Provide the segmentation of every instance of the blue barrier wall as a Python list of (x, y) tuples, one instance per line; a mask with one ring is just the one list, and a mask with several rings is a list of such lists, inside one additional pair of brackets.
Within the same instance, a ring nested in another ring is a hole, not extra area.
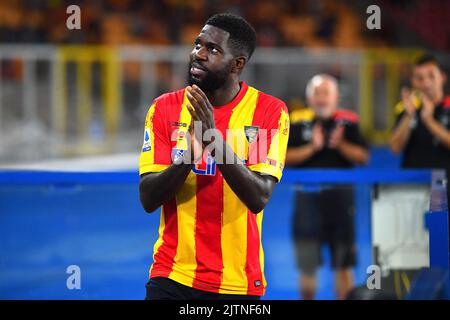
[[(0, 298), (31, 299), (142, 299), (144, 295), (143, 287), (152, 251), (151, 245), (156, 239), (158, 214), (148, 215), (141, 209), (138, 198), (137, 184), (102, 184), (96, 185), (74, 184), (45, 185), (0, 187), (0, 287)], [(66, 286), (66, 268), (73, 264), (81, 266), (81, 290), (68, 290)]]
[[(146, 214), (140, 206), (138, 195), (138, 172), (90, 173), (12, 172), (0, 172), (0, 299), (143, 299), (145, 292), (144, 288), (159, 223), (159, 213)], [(370, 185), (375, 182), (394, 183), (430, 183), (430, 172), (426, 171), (365, 170), (356, 169), (342, 172), (337, 170), (285, 171), (282, 182), (276, 188), (270, 202), (265, 211), (263, 230), (263, 240), (266, 262), (266, 276), (269, 284), (265, 299), (297, 299), (297, 272), (294, 259), (290, 224), (295, 183), (359, 182), (355, 191), (357, 210), (356, 221), (358, 256), (358, 264), (355, 269), (356, 284), (365, 283), (367, 266), (371, 264), (370, 229)], [(323, 249), (325, 265), (319, 272), (318, 299), (334, 299), (332, 272), (328, 267), (329, 259), (328, 250)], [(68, 290), (66, 286), (66, 268), (70, 265), (78, 265), (81, 269), (81, 290)]]

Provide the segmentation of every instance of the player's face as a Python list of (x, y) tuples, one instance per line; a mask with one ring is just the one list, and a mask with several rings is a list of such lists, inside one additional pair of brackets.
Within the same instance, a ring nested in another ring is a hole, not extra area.
[(332, 116), (337, 107), (338, 99), (338, 94), (336, 86), (332, 82), (327, 80), (324, 80), (317, 84), (314, 88), (313, 94), (309, 98), (309, 103), (314, 110), (317, 116), (324, 119), (329, 118)]
[(229, 33), (219, 28), (209, 25), (205, 25), (196, 39), (194, 47), (190, 55), (190, 60), (188, 76), (188, 81), (190, 85), (196, 84), (204, 91), (208, 92), (216, 90), (224, 85), (229, 78), (232, 68), (234, 57), (227, 43), (229, 35)]
[(427, 63), (423, 65), (415, 66), (413, 71), (412, 84), (414, 88), (422, 92), (428, 96), (432, 100), (442, 97), (443, 88), (445, 81), (445, 77), (437, 65), (433, 63)]

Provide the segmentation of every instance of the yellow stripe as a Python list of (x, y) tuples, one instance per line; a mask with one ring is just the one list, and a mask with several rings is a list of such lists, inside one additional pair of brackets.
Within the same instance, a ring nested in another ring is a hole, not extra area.
[[(152, 121), (156, 106), (155, 104), (152, 104), (149, 109), (146, 117), (145, 124), (145, 130), (149, 129), (150, 135), (150, 140), (151, 148), (149, 151), (143, 152), (141, 151), (139, 163), (139, 168), (140, 174), (150, 171), (144, 171), (145, 167), (149, 167), (149, 166), (154, 164), (154, 140), (153, 121)], [(144, 130), (144, 134), (145, 136), (145, 132)]]
[[(223, 266), (223, 275), (220, 293), (226, 293), (245, 294), (247, 289), (247, 280), (245, 272), (245, 268), (247, 256), (247, 208), (240, 200), (224, 180), (223, 187), (223, 200), (222, 233), (221, 242)], [(248, 147), (248, 143), (245, 137), (244, 126), (248, 125), (252, 125), (254, 111), (257, 103), (258, 93), (256, 89), (249, 87), (247, 93), (238, 105), (234, 108), (229, 123), (227, 137), (227, 141), (239, 157), (243, 159), (247, 159)], [(241, 145), (239, 148), (239, 141)]]
[(195, 252), (195, 232), (196, 210), (196, 175), (191, 171), (182, 187), (176, 196), (177, 210), (178, 236), (178, 244), (176, 256), (174, 258), (174, 262), (173, 269), (169, 277), (174, 280), (188, 286), (192, 286), (192, 283), (195, 276), (195, 271), (197, 267)]
[(248, 142), (245, 136), (244, 126), (252, 126), (254, 112), (256, 108), (258, 97), (258, 91), (252, 87), (248, 87), (247, 93), (245, 95), (238, 105), (234, 108), (229, 122), (226, 139), (227, 143), (230, 145), (237, 156), (242, 159), (248, 159)]
[(67, 99), (68, 94), (67, 87), (66, 78), (67, 78), (66, 74), (67, 70), (66, 66), (67, 62), (64, 54), (62, 50), (58, 49), (56, 56), (55, 67), (55, 85), (57, 86), (56, 95), (56, 102), (54, 106), (54, 111), (53, 120), (57, 131), (61, 138), (65, 139), (67, 134), (67, 106), (68, 108)]
[(76, 82), (77, 88), (77, 127), (78, 135), (83, 139), (87, 139), (88, 128), (91, 121), (92, 107), (92, 86), (91, 63), (90, 56), (86, 53), (82, 60), (77, 62), (77, 78)]
[(260, 250), (260, 266), (263, 279), (263, 283), (264, 289), (267, 285), (267, 283), (264, 272), (264, 252), (262, 244), (262, 226), (263, 216), (263, 212), (261, 212), (257, 215), (256, 220), (259, 232)]
[[(186, 133), (189, 129), (189, 127), (191, 123), (192, 118), (190, 113), (188, 109), (187, 108), (187, 104), (189, 104), (189, 102), (187, 98), (187, 92), (185, 89), (183, 102), (181, 107), (180, 118), (179, 122), (181, 123), (185, 123), (188, 125), (185, 127), (179, 127), (178, 132), (181, 133), (181, 132)], [(187, 150), (187, 138), (185, 137), (181, 139), (178, 139), (176, 144), (176, 148), (180, 150)]]
[(253, 171), (259, 172), (266, 175), (270, 175), (278, 179), (278, 181), (281, 179), (282, 173), (280, 169), (275, 166), (268, 163), (260, 163), (253, 165), (249, 166), (249, 169)]
[(223, 187), (223, 198), (224, 208), (222, 220), (221, 241), (223, 267), (223, 277), (219, 293), (231, 293), (228, 291), (247, 290), (247, 280), (245, 270), (247, 255), (247, 209), (235, 194), (228, 184), (224, 180)]
[(168, 168), (169, 166), (170, 165), (154, 164), (143, 164), (145, 165), (141, 165), (139, 169), (139, 175), (141, 175), (145, 173), (154, 172), (160, 172)]
[(410, 289), (410, 282), (408, 277), (406, 273), (405, 272), (401, 272), (401, 277), (402, 279), (407, 292), (409, 293)]
[(118, 50), (114, 50), (108, 48), (101, 51), (103, 63), (102, 68), (102, 75), (104, 80), (102, 86), (102, 97), (104, 102), (105, 128), (107, 135), (108, 143), (112, 143), (115, 141), (121, 113), (120, 107), (121, 99), (120, 80), (121, 82), (121, 66), (118, 55)]
[[(281, 114), (279, 121), (278, 129), (276, 133), (272, 138), (267, 158), (277, 161), (275, 166), (269, 163), (270, 162), (256, 164), (249, 167), (251, 170), (266, 174), (271, 175), (275, 177), (280, 181), (282, 175), (282, 171), (284, 167), (286, 152), (287, 145), (289, 134), (289, 117), (287, 113), (282, 109)], [(268, 135), (272, 133), (269, 132)]]
[[(163, 242), (163, 236), (165, 225), (165, 217), (164, 212), (162, 207), (161, 209), (160, 220), (160, 224), (158, 232), (159, 234), (158, 240), (156, 242), (154, 246), (153, 255), (153, 262), (154, 260), (155, 254), (157, 253)], [(150, 266), (149, 275), (150, 275), (153, 268), (153, 263), (151, 267)]]

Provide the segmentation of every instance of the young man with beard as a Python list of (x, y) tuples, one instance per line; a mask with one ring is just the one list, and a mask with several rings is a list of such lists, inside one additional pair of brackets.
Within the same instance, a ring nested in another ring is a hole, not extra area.
[(153, 264), (150, 268), (146, 299), (258, 299), (264, 294), (266, 285), (261, 237), (263, 210), (270, 198), (275, 185), (281, 178), (289, 132), (289, 119), (286, 105), (278, 99), (257, 90), (238, 79), (255, 49), (256, 35), (254, 30), (243, 18), (230, 14), (217, 14), (208, 19), (195, 41), (195, 45), (190, 55), (189, 74), (189, 86), (181, 90), (165, 94), (155, 99), (149, 109), (145, 124), (144, 142), (140, 160), (140, 198), (145, 211), (152, 212), (162, 205), (159, 238), (154, 247)]

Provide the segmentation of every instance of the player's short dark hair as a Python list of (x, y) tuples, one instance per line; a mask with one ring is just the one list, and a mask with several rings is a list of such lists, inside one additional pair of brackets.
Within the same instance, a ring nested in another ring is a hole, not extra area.
[(425, 53), (416, 58), (413, 63), (415, 67), (416, 66), (421, 66), (425, 64), (432, 63), (439, 67), (441, 69), (439, 60), (433, 55), (430, 53)]
[(211, 16), (204, 24), (214, 26), (228, 32), (230, 34), (229, 39), (229, 45), (235, 50), (237, 54), (242, 54), (246, 55), (249, 60), (252, 55), (256, 46), (256, 33), (253, 27), (243, 18), (239, 16), (233, 14), (227, 13), (221, 13)]

